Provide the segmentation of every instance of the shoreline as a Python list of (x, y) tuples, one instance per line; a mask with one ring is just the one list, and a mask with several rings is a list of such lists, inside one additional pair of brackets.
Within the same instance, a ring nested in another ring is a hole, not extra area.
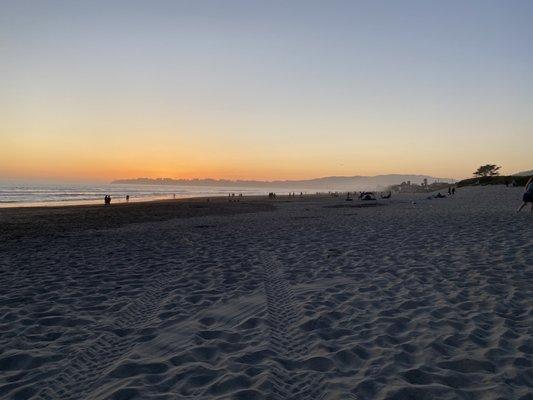
[[(125, 206), (136, 204), (165, 203), (170, 202), (199, 201), (220, 201), (236, 202), (249, 201), (266, 200), (272, 202), (289, 199), (292, 201), (314, 198), (332, 198), (328, 192), (314, 193), (306, 193), (302, 196), (297, 195), (293, 197), (288, 196), (288, 194), (277, 194), (277, 199), (268, 199), (268, 193), (262, 194), (255, 194), (231, 197), (233, 201), (228, 201), (230, 197), (218, 195), (208, 196), (196, 196), (169, 198), (165, 197), (132, 199), (128, 202), (122, 199), (120, 201), (113, 198), (110, 207)], [(13, 203), (0, 203), (0, 214), (3, 210), (34, 209), (50, 209), (76, 207), (105, 207), (103, 198), (98, 200), (65, 201), (25, 203), (21, 202), (17, 204)], [(337, 191), (341, 200), (348, 191)], [(334, 190), (329, 193), (334, 193)]]
[[(0, 203), (0, 210), (7, 209), (50, 208), (96, 206), (103, 206), (103, 196), (102, 199), (94, 200), (66, 200), (30, 202), (6, 203)], [(156, 202), (175, 201), (212, 198), (221, 198), (221, 196), (192, 196), (190, 197), (175, 197), (177, 198), (160, 197), (130, 198), (129, 202), (122, 198), (118, 199), (113, 197), (111, 206)]]
[[(15, 204), (13, 203), (0, 203), (0, 214), (3, 210), (24, 209), (50, 209), (76, 207), (104, 207), (103, 198), (98, 200), (63, 201), (47, 202), (38, 202), (32, 203), (28, 202)], [(228, 196), (198, 196), (184, 197), (168, 198), (164, 197), (140, 199), (132, 199), (128, 202), (121, 199), (120, 201), (113, 199), (110, 207), (125, 206), (136, 204), (163, 203), (170, 202), (197, 201), (216, 200), (214, 201), (228, 199)], [(266, 194), (264, 195), (251, 195), (241, 197), (246, 200), (254, 199), (269, 198)], [(278, 197), (286, 197), (286, 195), (282, 195)], [(12, 205), (5, 205), (3, 204), (14, 204)]]
[(117, 228), (130, 224), (150, 222), (161, 222), (170, 220), (197, 217), (232, 215), (275, 210), (274, 201), (269, 201), (264, 195), (235, 202), (229, 202), (226, 198), (216, 197), (205, 197), (163, 200), (154, 200), (142, 202), (119, 203), (108, 206), (103, 204), (48, 206), (40, 207), (20, 207), (0, 208), (0, 223), (2, 227), (2, 237), (5, 242), (32, 237), (44, 237), (61, 235), (68, 232)]
[[(53, 208), (74, 207), (97, 206), (104, 206), (104, 202), (103, 198), (96, 200), (75, 200), (32, 202), (4, 203), (0, 203), (0, 211), (7, 209), (17, 209), (44, 208), (49, 209)], [(128, 201), (121, 197), (119, 201), (116, 197), (112, 197), (111, 206), (118, 206), (145, 203), (185, 201), (220, 200), (226, 200), (230, 198), (226, 195), (192, 195), (190, 196), (183, 196), (174, 198), (164, 197), (156, 197), (132, 198)], [(253, 199), (260, 199), (264, 198), (268, 200), (268, 191), (263, 194), (251, 194), (240, 197), (236, 196), (231, 199), (236, 199), (235, 202)], [(326, 191), (322, 193), (304, 193), (304, 197), (330, 197)], [(290, 198), (287, 194), (278, 194), (277, 198)], [(290, 199), (298, 199), (302, 197), (298, 196)], [(347, 193), (338, 191), (338, 193)]]

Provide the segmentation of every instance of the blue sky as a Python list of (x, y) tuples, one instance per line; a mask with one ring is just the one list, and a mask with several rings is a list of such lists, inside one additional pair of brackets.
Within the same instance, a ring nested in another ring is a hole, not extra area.
[(499, 162), (507, 172), (531, 168), (533, 85), (531, 73), (533, 66), (533, 1), (320, 1), (82, 1), (3, 1), (0, 5), (0, 67), (1, 146), (9, 152), (0, 169), (6, 177), (61, 177), (67, 167), (73, 176), (101, 178), (136, 176), (279, 178), (406, 172), (428, 173), (456, 177), (466, 176), (481, 163)]

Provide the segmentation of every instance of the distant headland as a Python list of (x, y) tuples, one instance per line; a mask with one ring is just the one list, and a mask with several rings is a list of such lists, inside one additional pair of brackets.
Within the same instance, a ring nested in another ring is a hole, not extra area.
[(425, 175), (401, 174), (387, 174), (389, 175), (365, 176), (333, 176), (302, 180), (274, 180), (270, 181), (248, 180), (200, 179), (146, 178), (124, 179), (115, 180), (110, 183), (115, 184), (132, 184), (157, 185), (203, 186), (228, 187), (236, 188), (241, 187), (261, 187), (280, 188), (330, 190), (371, 190), (385, 188), (405, 182), (420, 184), (424, 182), (454, 182), (454, 179), (448, 178), (439, 178)]

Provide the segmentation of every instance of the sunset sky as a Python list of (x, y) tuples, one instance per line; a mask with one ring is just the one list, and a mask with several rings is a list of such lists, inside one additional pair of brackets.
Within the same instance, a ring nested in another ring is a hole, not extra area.
[(136, 177), (294, 179), (334, 175), (370, 175), (392, 173), (416, 173), (455, 178), (467, 177), (482, 163), (498, 163), (505, 174), (533, 168), (533, 1), (85, 1), (0, 1), (0, 178), (105, 180)]

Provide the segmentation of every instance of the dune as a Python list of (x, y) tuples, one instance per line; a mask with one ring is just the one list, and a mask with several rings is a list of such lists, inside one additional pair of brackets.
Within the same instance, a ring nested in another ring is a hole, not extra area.
[(429, 200), (423, 195), (403, 195), (378, 201), (378, 206), (347, 206), (343, 198), (315, 197), (244, 200), (240, 203), (193, 201), (127, 205), (107, 208), (91, 206), (65, 208), (0, 210), (0, 355), (0, 399), (298, 399), (530, 399), (533, 382), (533, 223), (533, 215), (516, 213), (522, 189), (493, 186), (461, 188), (454, 197)]

